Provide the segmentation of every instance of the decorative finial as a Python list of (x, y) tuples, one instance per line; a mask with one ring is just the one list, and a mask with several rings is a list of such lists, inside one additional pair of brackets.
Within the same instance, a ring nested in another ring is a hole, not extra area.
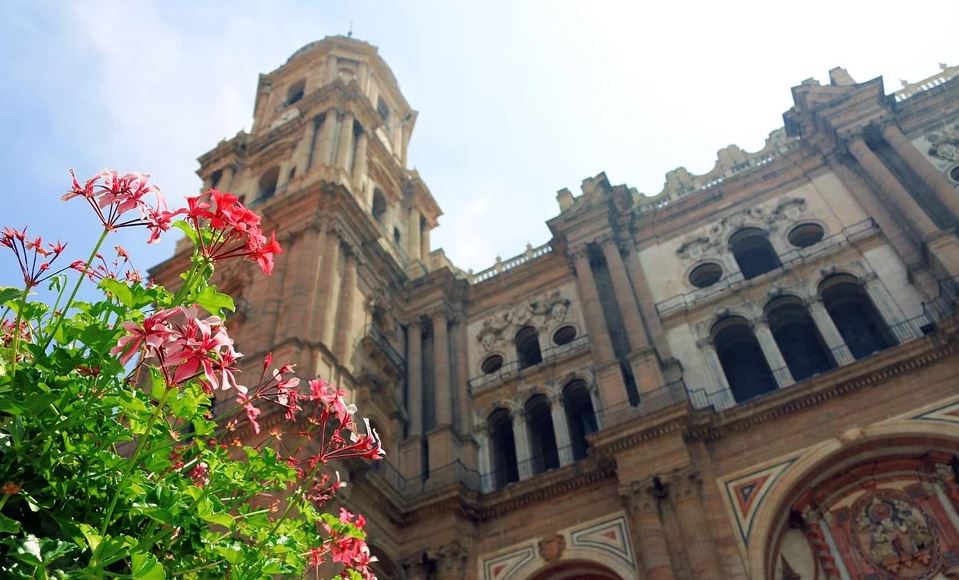
[(353, 29), (353, 22), (352, 20), (350, 21), (349, 30), (347, 36), (348, 38), (352, 38), (353, 34), (352, 27)]

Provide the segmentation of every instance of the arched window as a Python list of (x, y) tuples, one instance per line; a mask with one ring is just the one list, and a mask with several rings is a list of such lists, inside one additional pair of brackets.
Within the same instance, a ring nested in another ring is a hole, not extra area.
[(518, 331), (515, 338), (515, 342), (520, 369), (526, 368), (538, 364), (542, 362), (542, 356), (538, 339), (538, 333), (535, 327), (529, 326), (525, 326)]
[(289, 88), (287, 92), (286, 105), (290, 105), (302, 99), (304, 95), (305, 87), (305, 80), (301, 79), (293, 83)]
[(837, 274), (828, 278), (821, 283), (819, 290), (823, 303), (854, 358), (859, 359), (897, 344), (895, 340), (866, 292), (856, 278), (847, 274)]
[(587, 456), (588, 443), (586, 436), (597, 431), (597, 422), (592, 400), (585, 382), (581, 380), (574, 380), (566, 385), (563, 390), (563, 403), (568, 425), (573, 458), (577, 461)]
[(533, 474), (538, 474), (550, 469), (559, 468), (559, 457), (556, 443), (556, 439), (549, 400), (543, 394), (537, 394), (526, 401), (525, 407), (527, 430), (531, 448), (532, 470)]
[(375, 188), (373, 196), (371, 211), (372, 215), (377, 221), (382, 223), (384, 217), (387, 209), (387, 205), (385, 197), (381, 190)]
[(729, 243), (733, 254), (745, 279), (750, 279), (782, 266), (777, 254), (771, 245), (765, 233), (760, 228), (745, 228), (736, 232), (730, 239)]
[(279, 168), (275, 166), (267, 170), (260, 178), (258, 185), (258, 190), (256, 198), (257, 201), (263, 201), (270, 198), (275, 194), (279, 173)]
[(487, 421), (490, 445), (491, 461), (494, 489), (500, 489), (508, 484), (519, 480), (516, 451), (511, 418), (509, 411), (500, 407), (491, 413)]
[(765, 315), (774, 338), (785, 360), (791, 374), (797, 382), (834, 368), (835, 364), (813, 320), (801, 300), (790, 296), (775, 299), (766, 306)]
[(716, 323), (712, 330), (712, 336), (717, 354), (734, 398), (738, 403), (777, 389), (777, 384), (765, 358), (761, 348), (748, 322), (740, 317), (729, 317)]

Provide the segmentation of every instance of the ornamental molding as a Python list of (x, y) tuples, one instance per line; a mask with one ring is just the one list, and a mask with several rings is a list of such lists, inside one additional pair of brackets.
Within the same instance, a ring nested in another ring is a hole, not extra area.
[(926, 136), (930, 146), (928, 150), (928, 155), (934, 158), (951, 163), (955, 163), (959, 162), (959, 120), (958, 120), (941, 129), (933, 131)]
[(569, 318), (569, 311), (572, 301), (564, 296), (560, 290), (555, 290), (547, 295), (518, 301), (513, 307), (502, 310), (483, 320), (482, 327), (476, 337), (484, 354), (497, 350), (501, 350), (503, 345), (511, 340), (513, 335), (521, 328), (528, 325), (538, 329), (548, 330), (558, 326)]
[(768, 232), (775, 231), (784, 225), (798, 221), (807, 212), (807, 201), (801, 197), (783, 197), (765, 204), (746, 208), (726, 215), (684, 240), (676, 250), (676, 254), (684, 261), (695, 262), (708, 258), (717, 258), (728, 246), (728, 238), (739, 229), (746, 227), (756, 227)]

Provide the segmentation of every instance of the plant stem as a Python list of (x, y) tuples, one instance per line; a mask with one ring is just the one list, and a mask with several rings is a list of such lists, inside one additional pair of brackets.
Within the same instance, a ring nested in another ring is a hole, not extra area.
[[(119, 483), (114, 492), (102, 524), (100, 531), (100, 536), (104, 536), (111, 521), (120, 494), (127, 482), (127, 480), (138, 462), (139, 456), (149, 437), (151, 431), (156, 420), (164, 406), (169, 396), (173, 393), (175, 389), (169, 388), (158, 403), (146, 425), (145, 433), (141, 436), (133, 453), (130, 458)], [(97, 567), (98, 563), (99, 549), (93, 555), (91, 562), (91, 566)]]
[(84, 265), (84, 270), (80, 275), (63, 310), (60, 315), (56, 317), (56, 322), (46, 339), (42, 347), (44, 351), (53, 339), (56, 333), (67, 314), (87, 274), (91, 264), (95, 258), (100, 248), (108, 235), (109, 230), (104, 228), (89, 257)]
[(16, 318), (14, 326), (14, 336), (12, 352), (11, 369), (11, 381), (15, 379), (18, 359), (18, 353), (21, 330), (21, 324), (26, 302), (26, 296), (28, 292), (29, 285), (24, 291), (20, 298), (18, 305)]

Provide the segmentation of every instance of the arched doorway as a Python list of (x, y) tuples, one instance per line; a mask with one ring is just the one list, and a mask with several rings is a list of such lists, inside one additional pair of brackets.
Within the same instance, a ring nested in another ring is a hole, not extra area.
[(769, 532), (764, 566), (766, 579), (867, 578), (878, 580), (934, 580), (959, 577), (959, 445), (959, 439), (900, 434), (895, 436), (868, 438), (840, 450), (817, 465), (811, 465), (785, 496), (788, 500), (781, 503)]
[(550, 565), (531, 576), (530, 580), (624, 580), (616, 573), (602, 565), (593, 562), (572, 560), (555, 563)]

